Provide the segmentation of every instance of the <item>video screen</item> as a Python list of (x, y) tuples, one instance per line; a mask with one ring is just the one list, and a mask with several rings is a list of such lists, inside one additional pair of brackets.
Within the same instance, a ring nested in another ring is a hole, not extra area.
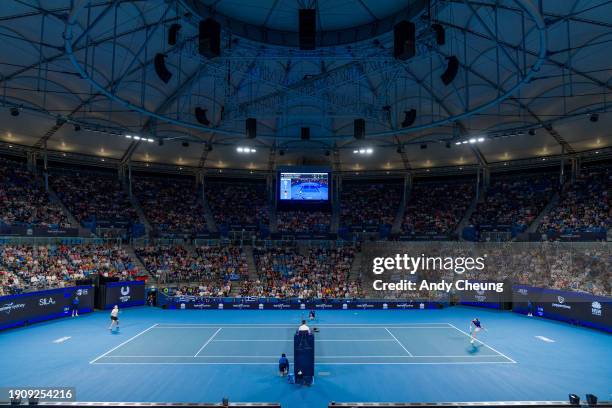
[(327, 201), (329, 198), (329, 173), (325, 172), (307, 172), (294, 173), (286, 172), (280, 172), (280, 200), (287, 201)]

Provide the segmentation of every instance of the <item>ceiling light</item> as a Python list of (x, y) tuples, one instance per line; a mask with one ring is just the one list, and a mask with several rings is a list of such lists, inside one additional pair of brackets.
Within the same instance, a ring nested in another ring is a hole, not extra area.
[(128, 139), (132, 139), (132, 136), (127, 134), (124, 136)]
[(147, 141), (151, 143), (154, 142), (154, 139), (150, 138), (148, 138)]
[(477, 140), (475, 138), (471, 138), (470, 140), (469, 138), (469, 143), (472, 144), (476, 143)]
[(484, 137), (479, 137), (477, 140), (479, 143), (484, 142)]
[(141, 137), (136, 135), (132, 137), (134, 138), (132, 139), (136, 140), (140, 140), (141, 138)]
[(366, 148), (366, 152), (367, 154), (371, 154), (373, 153), (373, 149), (372, 148), (368, 148), (367, 150)]

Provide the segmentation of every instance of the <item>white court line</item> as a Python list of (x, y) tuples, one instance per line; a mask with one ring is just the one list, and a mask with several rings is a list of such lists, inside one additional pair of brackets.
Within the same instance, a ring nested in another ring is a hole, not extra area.
[[(473, 339), (478, 342), (484, 346), (495, 352), (509, 360), (512, 363), (516, 363), (516, 361), (488, 345), (476, 338)], [(471, 338), (473, 337), (469, 334), (461, 330), (455, 326), (449, 323), (449, 325), (453, 327), (456, 330)]]
[(213, 340), (213, 338), (222, 330), (221, 326), (206, 342), (198, 351), (193, 357), (197, 357), (200, 352)]
[(388, 328), (385, 327), (385, 329), (395, 340), (409, 355), (409, 356), (413, 357), (412, 353), (409, 351), (407, 349), (391, 332)]
[[(222, 327), (228, 329), (240, 328), (241, 329), (247, 328), (258, 329), (281, 329), (286, 328), (297, 329), (297, 325), (278, 326), (270, 325), (252, 325), (230, 326), (223, 324), (216, 324), (218, 325), (204, 326), (159, 326), (154, 329), (186, 329), (190, 330), (195, 329), (208, 329), (218, 327)], [(384, 329), (385, 326), (337, 326), (313, 325), (313, 327), (329, 329)], [(453, 329), (449, 326), (386, 326), (395, 329)]]
[[(293, 339), (217, 339), (212, 341), (215, 342), (274, 342), (293, 342)], [(396, 340), (390, 339), (316, 339), (316, 342), (392, 342)]]
[[(174, 328), (183, 327), (187, 328), (194, 327), (291, 327), (297, 327), (299, 324), (265, 324), (257, 325), (245, 323), (229, 324), (206, 324), (184, 323), (174, 323), (166, 325), (158, 324), (157, 328)], [(394, 323), (386, 324), (382, 323), (378, 324), (350, 324), (346, 323), (332, 324), (312, 324), (318, 327), (360, 327), (367, 328), (378, 327), (382, 328), (389, 327), (404, 327), (427, 326), (437, 326), (444, 325), (448, 327), (452, 326), (448, 323), (431, 323), (425, 322), (423, 323), (410, 323), (392, 324)]]
[(545, 342), (552, 343), (553, 343), (556, 341), (547, 337), (538, 335), (534, 337)]
[[(274, 358), (278, 358), (278, 355), (271, 356), (265, 355), (230, 355), (232, 356), (224, 355), (200, 355), (196, 357), (194, 356), (164, 356), (160, 355), (150, 356), (140, 356), (118, 355), (113, 356), (107, 356), (107, 358), (267, 358), (265, 359)], [(402, 355), (398, 356), (390, 355), (375, 356), (365, 355), (359, 355), (337, 356), (316, 356), (316, 359), (325, 358), (413, 358), (410, 356)], [(295, 356), (289, 355), (286, 357), (293, 357)]]
[[(486, 361), (481, 362), (475, 361), (463, 361), (461, 362), (355, 362), (317, 363), (317, 364), (326, 366), (331, 365), (445, 365), (492, 364), (513, 364), (513, 362), (507, 361), (494, 362)], [(181, 363), (174, 362), (100, 362), (95, 365), (177, 365), (269, 365), (278, 366), (278, 363), (256, 362), (179, 362)]]
[(157, 323), (139, 333), (127, 340), (106, 352), (93, 360), (89, 362), (89, 364), (93, 364), (94, 363), (101, 358), (106, 356), (108, 354), (122, 346), (126, 344), (145, 333), (149, 331), (157, 326)]

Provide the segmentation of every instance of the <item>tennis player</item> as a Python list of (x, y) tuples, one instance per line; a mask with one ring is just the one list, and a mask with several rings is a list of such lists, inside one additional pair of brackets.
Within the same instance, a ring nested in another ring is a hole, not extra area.
[(476, 339), (477, 333), (484, 329), (485, 330), (480, 321), (477, 317), (471, 321), (470, 326), (470, 332), (471, 338), (470, 343), (474, 343)]
[(112, 333), (113, 328), (116, 326), (118, 331), (119, 327), (119, 321), (118, 319), (119, 309), (117, 305), (115, 305), (111, 312), (110, 316), (111, 320), (111, 324), (109, 328), (109, 329)]
[(311, 321), (315, 319), (315, 310), (313, 309), (311, 309), (309, 313), (309, 320), (311, 320)]

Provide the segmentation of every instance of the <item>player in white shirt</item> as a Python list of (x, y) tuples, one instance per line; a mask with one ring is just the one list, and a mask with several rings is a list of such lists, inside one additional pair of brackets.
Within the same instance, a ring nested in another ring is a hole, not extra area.
[(119, 328), (119, 321), (118, 319), (119, 309), (117, 305), (115, 305), (111, 312), (110, 316), (111, 320), (111, 324), (109, 328), (109, 331), (113, 332), (112, 331), (114, 327), (117, 327), (117, 331)]

